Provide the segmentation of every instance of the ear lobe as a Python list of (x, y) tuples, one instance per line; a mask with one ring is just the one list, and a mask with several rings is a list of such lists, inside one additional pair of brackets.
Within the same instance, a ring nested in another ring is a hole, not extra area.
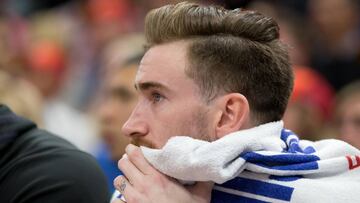
[(241, 94), (237, 93), (233, 93), (225, 95), (220, 99), (222, 100), (218, 102), (221, 107), (222, 111), (216, 127), (216, 138), (218, 139), (228, 134), (239, 130), (247, 127), (249, 120), (249, 114), (250, 108), (246, 97)]

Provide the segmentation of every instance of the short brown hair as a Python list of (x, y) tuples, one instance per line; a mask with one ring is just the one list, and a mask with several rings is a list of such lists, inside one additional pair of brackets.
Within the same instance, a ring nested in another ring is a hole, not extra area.
[(164, 6), (149, 12), (145, 21), (145, 33), (147, 41), (149, 47), (178, 40), (189, 40), (188, 51), (189, 67), (186, 68), (186, 74), (196, 82), (205, 98), (210, 101), (221, 93), (237, 92), (242, 94), (248, 99), (253, 119), (259, 123), (280, 120), (284, 113), (293, 85), (293, 75), (286, 47), (279, 40), (279, 28), (277, 24), (272, 18), (266, 17), (257, 12), (238, 9), (230, 10), (215, 6), (203, 6), (193, 3), (184, 2), (174, 5)]

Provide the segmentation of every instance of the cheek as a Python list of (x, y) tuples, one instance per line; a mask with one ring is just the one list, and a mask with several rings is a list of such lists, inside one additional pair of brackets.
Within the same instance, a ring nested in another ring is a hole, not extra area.
[(153, 137), (151, 141), (157, 146), (155, 147), (161, 147), (172, 137), (177, 135), (177, 128), (179, 124), (179, 122), (178, 120), (173, 118), (174, 119), (168, 119), (160, 121), (159, 119), (156, 123), (156, 120), (152, 125), (151, 123), (149, 124), (153, 126), (151, 134), (153, 135)]
[(147, 138), (158, 148), (164, 146), (168, 139), (174, 136), (190, 136), (195, 138), (200, 136), (200, 134), (204, 134), (206, 127), (199, 122), (199, 118), (203, 120), (201, 110), (202, 110), (198, 103), (188, 103), (179, 101), (175, 103), (165, 103), (160, 108), (156, 108), (148, 114), (154, 115), (152, 116), (148, 116), (149, 120), (146, 122), (149, 124), (151, 137)]
[(189, 109), (178, 112), (175, 116), (173, 115), (171, 119), (167, 119), (166, 126), (160, 126), (163, 128), (163, 132), (166, 132), (168, 136), (167, 138), (174, 136), (188, 136), (199, 139), (204, 139), (208, 140), (210, 135), (208, 131), (209, 125), (207, 118), (207, 113), (199, 108), (195, 108), (193, 109)]
[(162, 148), (167, 142), (171, 137), (187, 135), (187, 130), (192, 127), (186, 124), (185, 125), (186, 119), (182, 119), (182, 115), (176, 114), (175, 115), (163, 117), (159, 118), (160, 116), (157, 117), (148, 122), (148, 123), (150, 127), (150, 131), (149, 135), (146, 139), (152, 143), (155, 148)]

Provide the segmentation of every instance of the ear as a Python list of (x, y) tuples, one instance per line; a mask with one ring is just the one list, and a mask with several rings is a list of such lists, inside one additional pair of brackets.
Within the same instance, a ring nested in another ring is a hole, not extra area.
[(249, 116), (250, 107), (248, 101), (244, 95), (237, 93), (232, 93), (221, 97), (218, 101), (217, 104), (220, 110), (219, 115), (217, 120), (216, 131), (216, 138), (218, 139), (228, 134), (248, 127), (250, 119)]

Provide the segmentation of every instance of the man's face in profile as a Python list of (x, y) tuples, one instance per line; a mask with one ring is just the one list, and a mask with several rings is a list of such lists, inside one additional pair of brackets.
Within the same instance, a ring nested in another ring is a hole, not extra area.
[(211, 106), (206, 104), (200, 95), (198, 86), (185, 73), (185, 67), (187, 66), (186, 47), (186, 42), (182, 41), (179, 41), (155, 46), (149, 49), (141, 61), (135, 80), (135, 84), (139, 97), (138, 102), (130, 117), (123, 127), (123, 133), (128, 136), (133, 144), (155, 148), (161, 148), (171, 136), (189, 136), (200, 139), (207, 140), (214, 140), (215, 128), (215, 122), (211, 119), (214, 117)]
[(121, 131), (121, 127), (126, 121), (130, 115), (132, 110), (137, 102), (137, 94), (134, 88), (133, 89), (134, 80), (137, 70), (137, 66), (138, 65), (134, 64), (127, 67), (120, 69), (116, 69), (109, 73), (106, 78), (105, 91), (105, 97), (100, 106), (99, 112), (100, 128), (100, 134), (102, 138), (108, 147), (111, 155), (112, 159), (117, 160), (121, 158), (124, 153), (124, 150), (127, 144), (129, 144), (129, 139), (123, 135)]

